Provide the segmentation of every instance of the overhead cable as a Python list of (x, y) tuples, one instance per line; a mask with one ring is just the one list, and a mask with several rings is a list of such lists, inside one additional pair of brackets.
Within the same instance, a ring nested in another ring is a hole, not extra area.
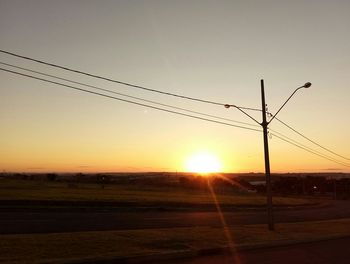
[[(0, 52), (9, 55), (23, 59), (31, 61), (45, 65), (53, 67), (72, 72), (84, 75), (91, 77), (96, 78), (115, 83), (139, 89), (146, 90), (150, 92), (160, 93), (161, 94), (180, 98), (199, 102), (216, 105), (224, 106), (228, 104), (226, 104), (218, 102), (191, 97), (183, 95), (167, 92), (155, 89), (149, 88), (144, 86), (133, 84), (127, 82), (116, 80), (98, 75), (81, 71), (67, 67), (56, 64), (51, 63), (36, 59), (21, 55), (7, 51), (3, 50), (0, 50)], [(251, 110), (253, 108), (231, 105), (237, 107), (241, 109)]]
[(329, 156), (330, 155), (327, 155), (309, 147), (279, 132), (275, 130), (271, 130), (271, 129), (269, 130), (273, 132), (269, 134), (272, 136), (275, 136), (279, 138), (278, 135), (283, 138), (299, 146), (304, 148), (306, 150), (315, 154), (317, 154), (322, 157), (342, 165), (350, 167), (350, 164), (347, 163)]
[(292, 141), (286, 139), (273, 133), (270, 133), (274, 136), (290, 144), (295, 146), (308, 152), (323, 158), (336, 163), (347, 167), (350, 167), (350, 165), (337, 161), (333, 159), (328, 158), (328, 157), (321, 154), (319, 154), (313, 151), (302, 146), (292, 142)]
[[(184, 99), (222, 106), (231, 106), (240, 110), (261, 111), (260, 109), (226, 104), (182, 95), (171, 93), (149, 88), (142, 86), (116, 80), (77, 70), (51, 63), (24, 56), (3, 50), (0, 50), (1, 53), (32, 61), (49, 66), (59, 68), (68, 71), (92, 77), (108, 81), (127, 86), (167, 95), (177, 97)], [(1, 70), (31, 78), (67, 87), (73, 89), (117, 100), (126, 102), (167, 112), (181, 115), (203, 120), (222, 124), (255, 131), (260, 131), (260, 130), (231, 124), (227, 123), (182, 113), (148, 105), (139, 103), (132, 101), (87, 90), (37, 77), (1, 68)], [(31, 71), (40, 74), (85, 86), (107, 92), (112, 93), (131, 98), (180, 110), (209, 117), (252, 126), (251, 124), (223, 118), (194, 111), (164, 104), (132, 96), (119, 93), (109, 90), (73, 81), (55, 76), (34, 71), (4, 63), (1, 64), (13, 67), (15, 67), (19, 69)], [(350, 160), (350, 159), (331, 150), (312, 140), (285, 123), (276, 117), (278, 121), (299, 135), (321, 148), (337, 156), (347, 160)], [(314, 153), (314, 150), (306, 149), (306, 146), (297, 146), (300, 147), (319, 156), (326, 158), (321, 154)], [(289, 141), (290, 140), (282, 139), (294, 145), (296, 144)], [(343, 165), (345, 165), (337, 161), (331, 160)], [(277, 137), (281, 139), (280, 137), (274, 134)]]
[(299, 132), (295, 129), (281, 120), (276, 117), (275, 119), (285, 126), (305, 139), (316, 145), (321, 148), (332, 154), (347, 160), (350, 160), (350, 159), (342, 155), (338, 154), (335, 152), (323, 146), (306, 136)]
[(141, 103), (112, 96), (84, 89), (69, 85), (49, 80), (31, 75), (26, 74), (6, 69), (2, 68), (0, 68), (0, 70), (18, 75), (38, 80), (58, 85), (66, 87), (72, 89), (104, 97), (120, 101), (126, 102), (132, 104), (141, 106), (154, 109), (157, 110), (175, 114), (197, 119), (210, 122), (216, 123), (228, 126), (244, 129), (254, 131), (260, 132), (262, 131), (258, 129), (241, 126), (228, 123), (210, 119), (192, 115), (179, 112), (166, 109), (149, 105)]
[[(333, 151), (328, 148), (323, 146), (315, 141), (306, 136), (289, 125), (280, 119), (276, 117), (275, 118), (276, 120), (291, 130), (296, 133), (300, 136), (317, 146), (330, 153), (337, 156), (347, 160), (350, 160), (350, 159)], [(262, 112), (262, 110), (260, 109), (245, 109), (247, 110), (258, 111)], [(267, 112), (268, 115), (273, 116), (274, 116), (271, 112)], [(244, 113), (247, 115), (251, 118), (248, 114)]]
[(261, 127), (257, 125), (239, 121), (227, 118), (225, 118), (214, 115), (204, 113), (183, 108), (174, 106), (168, 104), (160, 103), (155, 101), (142, 98), (121, 93), (115, 91), (84, 83), (75, 81), (65, 78), (59, 77), (55, 75), (45, 73), (14, 65), (6, 63), (0, 61), (0, 64), (14, 68), (37, 74), (48, 77), (80, 85), (94, 89), (110, 93), (115, 94), (129, 98), (139, 100), (145, 102), (154, 104), (162, 106), (191, 113), (209, 117), (217, 119), (231, 122), (250, 126), (255, 127)]
[[(120, 93), (110, 90), (95, 86), (79, 82), (49, 74), (25, 68), (2, 62), (0, 64), (4, 65), (18, 69), (27, 71), (33, 73), (39, 74), (44, 76), (53, 78), (61, 80), (80, 85), (99, 90), (119, 95), (126, 97), (143, 101), (150, 103), (159, 105), (171, 108), (188, 112), (201, 115), (232, 122), (241, 123), (252, 126), (258, 127), (257, 125), (251, 124), (230, 119), (220, 117), (186, 109), (153, 101), (144, 99), (139, 97), (132, 96)], [(293, 139), (292, 139), (277, 131), (272, 129), (269, 130), (279, 135), (282, 137), (311, 151), (319, 154), (323, 156), (327, 157), (335, 162), (342, 162), (337, 160), (307, 146)], [(348, 165), (343, 162), (346, 167)]]

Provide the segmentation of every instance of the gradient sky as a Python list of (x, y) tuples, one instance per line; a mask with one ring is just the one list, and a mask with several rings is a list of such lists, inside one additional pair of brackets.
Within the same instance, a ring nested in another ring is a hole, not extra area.
[[(350, 2), (325, 0), (293, 1), (252, 1), (158, 0), (92, 1), (0, 0), (0, 48), (27, 56), (92, 73), (165, 91), (236, 105), (261, 108), (260, 79), (264, 79), (268, 109), (274, 113), (295, 88), (309, 81), (313, 83), (312, 88), (300, 90), (280, 113), (279, 118), (315, 141), (342, 155), (350, 157), (349, 125), (350, 73)], [(58, 171), (183, 171), (187, 159), (194, 153), (205, 151), (216, 154), (222, 162), (225, 172), (260, 172), (264, 170), (262, 133), (254, 132), (175, 115), (75, 91), (66, 88), (0, 72), (0, 118), (1, 126), (0, 149), (0, 169), (7, 171), (28, 171), (35, 172)], [(0, 53), (0, 61), (21, 66), (151, 100), (244, 122), (252, 122), (235, 109), (193, 102), (139, 90), (94, 79), (52, 68), (6, 55)], [(313, 155), (272, 136), (270, 141), (271, 172), (350, 171), (349, 168)], [(330, 154), (311, 144), (275, 121), (270, 127), (324, 154)], [(259, 121), (262, 116), (253, 113)]]

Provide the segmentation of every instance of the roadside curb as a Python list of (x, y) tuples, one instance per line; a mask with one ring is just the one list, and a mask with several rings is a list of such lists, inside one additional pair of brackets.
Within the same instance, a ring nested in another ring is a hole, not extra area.
[(168, 260), (174, 261), (175, 260), (188, 259), (197, 257), (201, 256), (205, 256), (223, 254), (235, 254), (235, 251), (246, 251), (259, 249), (280, 247), (317, 242), (339, 239), (350, 237), (350, 235), (334, 235), (332, 236), (327, 236), (319, 238), (312, 238), (300, 240), (285, 240), (266, 243), (247, 244), (243, 244), (239, 245), (233, 250), (228, 247), (207, 248), (196, 250), (178, 250), (165, 253), (153, 254), (149, 254), (133, 256), (119, 257), (115, 257), (111, 256), (103, 258), (91, 258), (83, 260), (72, 260), (53, 262), (49, 262), (52, 264), (90, 264), (94, 263), (99, 264), (126, 263), (142, 264), (143, 263), (156, 263), (158, 262), (163, 263)]

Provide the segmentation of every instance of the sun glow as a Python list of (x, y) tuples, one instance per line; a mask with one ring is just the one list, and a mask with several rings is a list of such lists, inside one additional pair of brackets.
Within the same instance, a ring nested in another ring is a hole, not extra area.
[(193, 172), (205, 174), (208, 173), (219, 172), (222, 170), (222, 166), (219, 160), (215, 155), (206, 152), (202, 152), (194, 155), (189, 158), (186, 163), (186, 170), (189, 172)]

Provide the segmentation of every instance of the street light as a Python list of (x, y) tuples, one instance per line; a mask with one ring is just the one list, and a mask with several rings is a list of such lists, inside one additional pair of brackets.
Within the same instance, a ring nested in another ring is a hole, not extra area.
[(270, 172), (269, 147), (268, 149), (268, 126), (282, 109), (293, 96), (296, 92), (302, 88), (309, 88), (312, 84), (308, 82), (301, 86), (295, 89), (295, 90), (282, 105), (269, 121), (267, 121), (266, 116), (267, 111), (266, 110), (265, 96), (264, 87), (264, 80), (261, 80), (261, 88), (262, 110), (262, 120), (263, 118), (262, 124), (253, 117), (247, 113), (241, 108), (235, 105), (228, 105), (230, 104), (223, 105), (227, 108), (234, 107), (250, 118), (257, 123), (262, 126), (263, 130), (264, 150), (265, 165), (266, 185), (267, 207), (268, 223), (268, 227), (270, 231), (274, 230), (273, 208), (272, 199), (271, 177)]

